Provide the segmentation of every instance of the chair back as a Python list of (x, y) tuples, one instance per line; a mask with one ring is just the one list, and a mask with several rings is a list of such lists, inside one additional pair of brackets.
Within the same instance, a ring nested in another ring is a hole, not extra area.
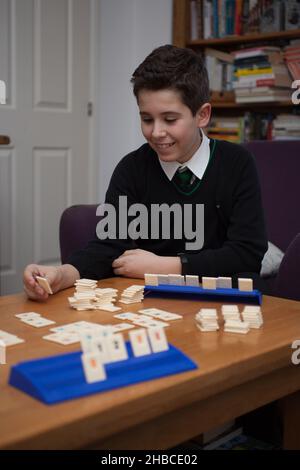
[(99, 216), (96, 216), (96, 210), (99, 205), (91, 204), (86, 204), (82, 205), (75, 205), (65, 209), (61, 217), (60, 221), (59, 234), (60, 244), (61, 260), (62, 264), (67, 263), (70, 255), (76, 251), (84, 248), (90, 240), (96, 237), (96, 226), (99, 221)]
[(300, 141), (251, 141), (244, 146), (254, 155), (261, 185), (263, 209), (264, 208), (267, 231), (269, 240), (285, 252), (294, 238), (300, 231), (299, 203), (300, 199), (300, 187), (299, 183), (300, 165)]

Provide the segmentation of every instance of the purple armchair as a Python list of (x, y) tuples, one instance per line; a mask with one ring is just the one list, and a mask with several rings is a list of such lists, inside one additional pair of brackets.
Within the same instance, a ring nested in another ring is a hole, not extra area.
[(96, 214), (97, 205), (89, 205), (75, 205), (65, 209), (60, 219), (59, 236), (60, 240), (61, 262), (66, 263), (70, 255), (74, 252), (85, 247), (89, 241), (96, 236), (96, 226), (100, 218)]
[(300, 218), (299, 214), (300, 188), (299, 178), (300, 172), (300, 141), (255, 141), (244, 145), (254, 155), (261, 184), (263, 204), (269, 241), (280, 248), (285, 254), (276, 277), (268, 280), (271, 295), (300, 300)]

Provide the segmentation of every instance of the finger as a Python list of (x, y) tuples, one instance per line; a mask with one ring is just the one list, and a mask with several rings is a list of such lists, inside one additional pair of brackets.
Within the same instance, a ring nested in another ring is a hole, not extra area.
[(51, 286), (55, 281), (57, 277), (58, 273), (56, 270), (55, 270), (45, 273), (43, 277), (47, 280), (50, 285)]
[(114, 260), (112, 264), (113, 269), (114, 268), (118, 268), (121, 267), (123, 263), (122, 259), (118, 258)]
[(133, 250), (128, 250), (124, 251), (124, 253), (120, 256), (126, 256), (131, 255), (135, 252), (139, 250), (136, 249), (131, 249)]
[(33, 287), (36, 285), (37, 285), (35, 278), (36, 275), (40, 275), (40, 271), (38, 266), (36, 265), (29, 265), (25, 270), (24, 272), (23, 279), (26, 285), (31, 285), (29, 286)]
[(46, 300), (48, 297), (48, 293), (47, 293), (42, 289), (41, 288), (37, 289), (31, 289), (24, 285), (24, 290), (28, 297), (29, 298), (33, 300)]
[(115, 275), (117, 276), (121, 276), (124, 275), (124, 272), (122, 268), (118, 268), (113, 270)]

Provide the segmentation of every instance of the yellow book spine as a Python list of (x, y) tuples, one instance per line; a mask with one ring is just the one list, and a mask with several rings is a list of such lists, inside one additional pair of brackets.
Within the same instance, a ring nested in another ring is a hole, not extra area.
[(264, 68), (258, 69), (260, 68), (254, 69), (240, 69), (235, 72), (235, 75), (238, 77), (242, 76), (257, 75), (264, 74), (273, 73), (273, 71), (272, 67), (267, 67), (269, 68)]

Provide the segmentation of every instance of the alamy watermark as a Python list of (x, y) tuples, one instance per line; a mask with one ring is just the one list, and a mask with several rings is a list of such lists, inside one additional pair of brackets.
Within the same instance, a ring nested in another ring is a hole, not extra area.
[(300, 363), (300, 340), (294, 340), (291, 346), (291, 348), (295, 350), (292, 354), (291, 359), (292, 364), (297, 365), (299, 365)]
[(298, 105), (300, 102), (300, 80), (294, 80), (291, 86), (294, 89), (296, 89), (292, 94), (291, 98), (292, 102), (294, 105)]
[(181, 205), (177, 203), (170, 205), (165, 203), (159, 204), (151, 204), (150, 209), (142, 203), (135, 203), (128, 206), (127, 201), (127, 196), (119, 196), (118, 206), (117, 210), (114, 205), (107, 203), (99, 205), (95, 214), (103, 217), (97, 224), (96, 231), (98, 238), (102, 240), (109, 239), (113, 240), (118, 239), (125, 239), (129, 238), (133, 240), (141, 239), (146, 240), (150, 239), (155, 240), (161, 239), (168, 240), (172, 238), (189, 240), (185, 244), (185, 250), (200, 250), (204, 244), (204, 204), (185, 204)]

